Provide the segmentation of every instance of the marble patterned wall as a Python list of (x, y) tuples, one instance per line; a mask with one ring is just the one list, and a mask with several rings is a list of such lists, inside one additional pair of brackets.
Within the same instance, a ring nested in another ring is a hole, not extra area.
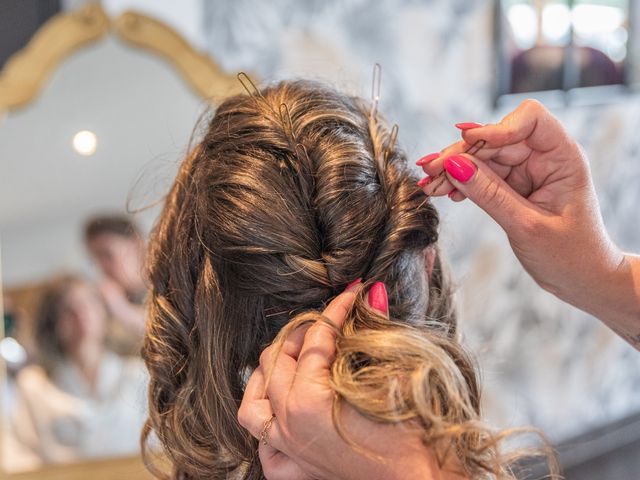
[[(357, 0), (269, 0), (204, 1), (208, 51), (228, 72), (247, 70), (266, 81), (303, 76), (328, 80), (346, 91), (369, 96), (373, 62), (383, 64), (382, 112), (400, 127), (400, 141), (412, 159), (436, 150), (458, 139), (455, 121), (495, 122), (507, 112), (494, 110), (491, 90), (494, 75), (493, 42), (493, 2), (489, 0), (407, 0), (385, 1)], [(591, 317), (564, 304), (539, 289), (517, 263), (502, 232), (483, 212), (468, 202), (453, 205), (446, 199), (435, 201), (443, 217), (442, 240), (458, 282), (462, 329), (466, 342), (479, 357), (485, 389), (485, 409), (489, 418), (498, 426), (536, 425), (544, 429), (555, 441), (640, 410), (640, 355)], [(588, 152), (606, 223), (614, 239), (626, 248), (640, 252), (640, 231), (637, 207), (640, 203), (640, 96), (628, 96), (600, 106), (564, 108), (556, 112)]]

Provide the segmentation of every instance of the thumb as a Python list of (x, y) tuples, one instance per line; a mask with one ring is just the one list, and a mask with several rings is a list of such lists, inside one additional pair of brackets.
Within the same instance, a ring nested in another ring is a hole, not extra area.
[(475, 203), (493, 218), (508, 234), (518, 233), (514, 230), (522, 229), (528, 220), (540, 213), (536, 206), (515, 191), (489, 167), (483, 162), (474, 161), (472, 156), (465, 154), (459, 154), (448, 157), (443, 163), (449, 180), (458, 190)]

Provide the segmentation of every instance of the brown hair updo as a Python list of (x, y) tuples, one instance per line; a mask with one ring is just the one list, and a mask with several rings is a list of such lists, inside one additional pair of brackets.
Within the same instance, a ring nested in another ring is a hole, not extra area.
[[(320, 308), (356, 278), (384, 281), (389, 293), (389, 315), (416, 331), (436, 333), (438, 342), (428, 344), (450, 358), (450, 369), (460, 369), (467, 407), (460, 421), (479, 413), (479, 391), (472, 365), (456, 345), (452, 294), (438, 254), (430, 280), (426, 278), (424, 254), (438, 239), (438, 214), (416, 185), (418, 179), (410, 170), (403, 152), (391, 144), (388, 131), (362, 100), (347, 96), (321, 84), (308, 81), (288, 81), (263, 89), (258, 96), (233, 96), (222, 103), (211, 119), (201, 141), (182, 164), (151, 239), (149, 263), (150, 284), (149, 321), (143, 352), (150, 374), (150, 416), (142, 437), (146, 444), (152, 431), (157, 435), (172, 466), (171, 478), (263, 478), (257, 454), (257, 442), (240, 426), (236, 418), (246, 377), (258, 363), (259, 355), (285, 325), (301, 312)], [(363, 324), (353, 320), (347, 327), (355, 331)]]

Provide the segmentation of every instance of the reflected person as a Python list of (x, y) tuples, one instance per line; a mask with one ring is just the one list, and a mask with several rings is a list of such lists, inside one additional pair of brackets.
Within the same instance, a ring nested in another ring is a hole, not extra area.
[(143, 270), (145, 247), (143, 236), (135, 223), (127, 215), (114, 214), (96, 216), (89, 219), (85, 226), (85, 242), (92, 258), (96, 263), (104, 276), (100, 286), (109, 311), (127, 331), (135, 334), (137, 339), (141, 338), (144, 331), (145, 312), (143, 306), (147, 291), (143, 275)]
[(136, 453), (138, 449), (138, 436), (145, 414), (145, 401), (146, 375), (141, 361), (135, 357), (120, 357), (107, 349), (106, 342), (108, 316), (104, 302), (97, 288), (80, 277), (68, 275), (54, 280), (45, 288), (35, 321), (35, 341), (37, 348), (38, 362), (21, 370), (16, 378), (17, 400), (15, 414), (12, 420), (14, 433), (18, 441), (44, 464), (70, 462), (88, 458)]

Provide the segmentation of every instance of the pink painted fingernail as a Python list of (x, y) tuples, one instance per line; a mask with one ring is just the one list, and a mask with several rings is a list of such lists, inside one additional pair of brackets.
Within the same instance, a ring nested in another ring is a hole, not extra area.
[(423, 187), (432, 181), (432, 177), (430, 176), (426, 176), (426, 177), (422, 179), (418, 182), (417, 183), (418, 186)]
[(461, 130), (466, 130), (470, 129), (477, 128), (484, 126), (483, 124), (475, 122), (461, 122), (463, 123), (459, 123), (455, 124), (456, 127)]
[(388, 314), (388, 298), (386, 288), (383, 282), (375, 282), (371, 287), (369, 291), (368, 298), (368, 302), (370, 307), (379, 311), (386, 315)]
[(440, 153), (432, 153), (430, 154), (425, 156), (419, 159), (416, 163), (416, 165), (421, 166), (431, 162), (432, 161), (440, 157)]
[(476, 168), (475, 164), (466, 158), (460, 155), (454, 155), (447, 158), (444, 163), (444, 168), (452, 177), (461, 182), (464, 183), (468, 182), (473, 176), (475, 174)]
[(362, 278), (359, 278), (353, 281), (354, 282), (349, 283), (345, 289), (345, 291), (350, 291), (350, 292), (355, 290), (357, 286), (361, 284), (362, 280)]
[(448, 195), (449, 198), (452, 199), (454, 194), (458, 191), (458, 190), (454, 188), (454, 189), (449, 192)]

